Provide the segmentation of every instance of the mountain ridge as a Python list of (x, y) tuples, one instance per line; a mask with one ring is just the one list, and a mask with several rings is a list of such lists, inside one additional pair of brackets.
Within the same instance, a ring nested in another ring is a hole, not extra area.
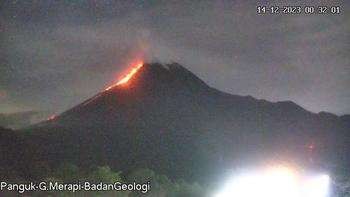
[[(190, 87), (194, 88), (190, 91), (197, 91), (196, 88), (200, 87), (208, 91), (216, 92), (223, 95), (230, 97), (234, 96), (240, 98), (262, 103), (275, 105), (284, 108), (288, 108), (303, 111), (314, 114), (318, 114), (322, 116), (331, 116), (339, 118), (343, 117), (329, 112), (320, 112), (318, 113), (312, 112), (302, 107), (294, 102), (289, 100), (279, 101), (274, 102), (263, 99), (258, 99), (250, 95), (245, 96), (232, 94), (219, 90), (209, 86), (202, 80), (196, 76), (190, 71), (183, 66), (175, 62), (169, 64), (151, 63), (145, 63), (143, 68), (139, 72), (135, 74), (134, 78), (137, 78), (139, 73), (142, 73), (144, 68), (150, 67), (148, 71), (152, 72), (156, 75), (162, 73), (167, 72), (170, 78), (164, 79), (164, 77), (159, 77), (160, 82), (163, 82), (170, 79), (170, 80), (179, 82), (181, 79), (184, 82), (192, 82), (196, 84), (183, 84), (182, 88)], [(81, 107), (91, 103), (100, 96), (108, 94), (108, 92), (118, 92), (123, 90), (127, 91), (127, 88), (119, 86), (116, 86), (111, 89), (102, 91), (98, 93), (94, 96), (71, 108), (61, 114), (65, 114), (72, 109)], [(143, 86), (147, 86), (148, 81), (144, 79), (144, 84), (139, 88), (146, 88)], [(129, 86), (133, 86), (133, 82), (131, 80), (131, 85), (129, 81)], [(139, 84), (134, 86), (141, 86)], [(59, 118), (56, 115), (55, 118)], [(342, 115), (345, 117), (347, 115)]]
[[(290, 101), (272, 103), (268, 101), (256, 99), (250, 96), (242, 96), (232, 95), (210, 87), (192, 73), (177, 63), (166, 65), (151, 63), (143, 66), (125, 83), (101, 92), (90, 99), (45, 122), (20, 131), (25, 134), (24, 141), (25, 146), (30, 148), (23, 153), (24, 157), (32, 165), (39, 161), (51, 166), (64, 162), (69, 162), (85, 167), (96, 165), (108, 165), (115, 169), (127, 171), (139, 167), (149, 167), (167, 175), (172, 178), (181, 178), (204, 181), (213, 176), (218, 176), (222, 171), (235, 166), (268, 159), (277, 160), (294, 160), (305, 165), (312, 165), (324, 168), (328, 168), (334, 164), (341, 165), (348, 165), (350, 160), (346, 155), (346, 150), (349, 146), (350, 138), (348, 125), (339, 117), (318, 114), (310, 112)], [(310, 154), (310, 144), (316, 148)]]

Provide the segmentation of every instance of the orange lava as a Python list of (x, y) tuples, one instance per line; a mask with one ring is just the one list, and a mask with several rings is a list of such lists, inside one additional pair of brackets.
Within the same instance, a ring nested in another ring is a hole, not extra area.
[(141, 62), (137, 64), (136, 64), (127, 75), (126, 75), (120, 80), (116, 83), (110, 86), (105, 89), (107, 91), (111, 89), (116, 86), (120, 85), (125, 84), (132, 78), (143, 65), (143, 63)]

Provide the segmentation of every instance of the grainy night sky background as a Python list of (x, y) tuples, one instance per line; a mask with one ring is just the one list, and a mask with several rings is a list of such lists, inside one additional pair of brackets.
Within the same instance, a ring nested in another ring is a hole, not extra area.
[[(349, 2), (337, 3), (333, 1), (327, 5), (341, 5), (341, 15), (299, 15), (259, 16), (256, 12), (256, 5), (276, 5), (272, 3), (263, 3), (240, 1), (199, 1), (183, 3), (159, 1), (51, 1), (30, 0), (26, 1), (0, 1), (0, 113), (28, 110), (37, 110), (61, 112), (92, 96), (120, 77), (120, 73), (129, 67), (132, 62), (138, 59), (157, 60), (164, 62), (176, 61), (185, 66), (213, 87), (233, 94), (248, 95), (272, 101), (291, 100), (313, 112), (328, 111), (339, 115), (350, 113), (350, 25)], [(293, 5), (325, 5), (324, 2), (309, 1), (293, 1)], [(291, 2), (283, 2), (279, 1), (279, 5), (291, 5)]]

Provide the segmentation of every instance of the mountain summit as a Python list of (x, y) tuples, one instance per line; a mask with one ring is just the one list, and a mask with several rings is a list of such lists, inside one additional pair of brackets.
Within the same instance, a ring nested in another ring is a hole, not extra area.
[(345, 118), (312, 113), (290, 101), (273, 103), (248, 96), (240, 96), (228, 94), (210, 87), (184, 67), (176, 63), (163, 65), (158, 63), (144, 63), (136, 66), (120, 81), (89, 99), (56, 117), (25, 130), (25, 147), (32, 151), (23, 152), (29, 163), (43, 162), (49, 165), (65, 162), (75, 163), (81, 166), (107, 165), (119, 170), (129, 170), (140, 167), (152, 168), (173, 178), (182, 178), (207, 181), (210, 175), (219, 174), (232, 167), (252, 162), (275, 160), (279, 161), (292, 160), (322, 167), (348, 164), (349, 158), (346, 153), (349, 143), (348, 124)]
[[(130, 72), (117, 82), (96, 95), (77, 106), (60, 115), (50, 119), (48, 122), (68, 124), (74, 119), (80, 124), (86, 119), (92, 118), (85, 124), (97, 124), (101, 123), (106, 124), (108, 123), (97, 119), (102, 118), (107, 121), (112, 117), (111, 113), (121, 113), (120, 109), (126, 106), (133, 108), (137, 107), (137, 105), (143, 103), (147, 105), (152, 103), (156, 105), (153, 101), (161, 102), (163, 101), (177, 98), (179, 96), (184, 98), (175, 100), (172, 105), (175, 105), (183, 99), (188, 99), (196, 94), (203, 94), (211, 92), (211, 88), (195, 75), (184, 67), (177, 63), (173, 63), (164, 65), (157, 63), (140, 63), (131, 68)], [(154, 106), (155, 109), (163, 106)], [(109, 117), (104, 117), (107, 113)]]
[(184, 67), (177, 63), (166, 64), (164, 65), (157, 63), (138, 63), (132, 68), (128, 74), (127, 74), (115, 84), (105, 89), (110, 90), (114, 88), (117, 88), (121, 86), (128, 86), (133, 85), (135, 86), (144, 84), (146, 85), (153, 84), (181, 84), (186, 86), (201, 85), (206, 86), (206, 84), (200, 79)]

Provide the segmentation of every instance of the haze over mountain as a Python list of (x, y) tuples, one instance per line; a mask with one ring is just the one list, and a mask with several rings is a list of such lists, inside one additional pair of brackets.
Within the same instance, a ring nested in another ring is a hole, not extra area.
[[(98, 165), (108, 165), (115, 169), (127, 171), (139, 167), (149, 167), (167, 175), (172, 178), (182, 178), (194, 180), (208, 181), (208, 177), (218, 176), (228, 169), (241, 165), (249, 165), (256, 162), (283, 161), (295, 162), (333, 170), (340, 166), (348, 166), (350, 159), (346, 153), (350, 138), (349, 129), (350, 122), (348, 116), (339, 117), (329, 113), (312, 113), (290, 101), (273, 103), (248, 96), (231, 95), (212, 88), (182, 66), (176, 63), (166, 64), (146, 63), (134, 69), (127, 79), (109, 87), (84, 102), (49, 120), (20, 131), (16, 135), (16, 150), (8, 150), (12, 154), (18, 155), (7, 159), (11, 160), (22, 154), (24, 163), (17, 162), (10, 168), (20, 169), (43, 165), (56, 166), (64, 162), (70, 162), (86, 168)], [(2, 141), (2, 146), (6, 146), (9, 141)], [(24, 176), (31, 176), (29, 170)]]
[(130, 62), (136, 58), (155, 57), (163, 61), (177, 61), (184, 65), (211, 86), (232, 94), (247, 95), (272, 101), (290, 100), (313, 112), (327, 111), (340, 115), (350, 113), (350, 92), (349, 45), (350, 1), (308, 1), (292, 2), (283, 1), (273, 2), (274, 6), (298, 5), (303, 6), (340, 6), (341, 14), (290, 15), (286, 14), (279, 18), (274, 15), (260, 15), (255, 11), (258, 5), (272, 5), (266, 1), (259, 2), (242, 0), (230, 1), (221, 0), (217, 1), (207, 0), (182, 2), (157, 0), (151, 1), (45, 1), (29, 0), (23, 1), (3, 0), (0, 7), (1, 34), (0, 57), (0, 113), (30, 110), (61, 112), (75, 105), (103, 87), (119, 72), (127, 68)]

